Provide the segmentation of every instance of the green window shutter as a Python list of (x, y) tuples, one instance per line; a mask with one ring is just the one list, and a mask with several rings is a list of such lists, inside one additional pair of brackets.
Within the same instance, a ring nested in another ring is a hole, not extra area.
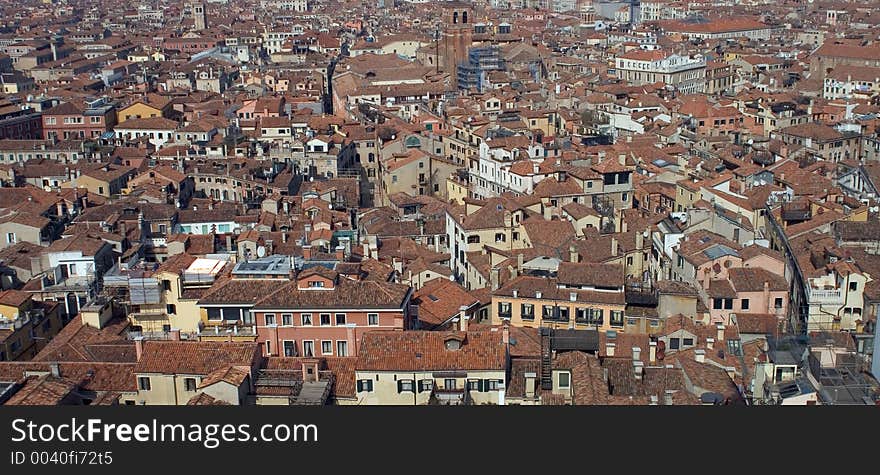
[(363, 385), (363, 381), (359, 380), (356, 382), (357, 388), (357, 392), (361, 392), (364, 390)]

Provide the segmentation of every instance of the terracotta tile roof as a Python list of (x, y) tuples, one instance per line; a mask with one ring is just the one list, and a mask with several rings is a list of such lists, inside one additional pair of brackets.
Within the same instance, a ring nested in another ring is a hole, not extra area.
[(26, 378), (22, 386), (10, 399), (6, 401), (5, 405), (30, 405), (49, 406), (61, 404), (76, 388), (76, 384), (65, 378), (59, 378), (47, 375), (42, 377), (34, 376)]
[(461, 285), (445, 278), (437, 278), (424, 283), (422, 287), (413, 294), (412, 303), (419, 305), (419, 322), (425, 325), (425, 329), (442, 324), (451, 318), (458, 315), (461, 306), (470, 307), (479, 303), (479, 300), (470, 295)]
[(390, 308), (401, 308), (410, 292), (409, 285), (384, 282), (368, 281), (354, 281), (347, 279), (341, 279), (332, 290), (306, 289), (299, 289), (296, 282), (291, 282), (269, 293), (264, 286), (262, 292), (265, 296), (256, 302), (255, 307), (270, 309), (292, 309), (296, 308), (319, 309)]
[(261, 356), (258, 343), (247, 342), (206, 342), (184, 341), (145, 341), (142, 357), (135, 366), (135, 373), (191, 374), (208, 376), (216, 370), (236, 366), (252, 367)]
[(758, 292), (763, 291), (765, 282), (769, 284), (769, 291), (784, 291), (789, 289), (789, 285), (783, 276), (778, 275), (761, 268), (749, 267), (743, 268), (732, 268), (728, 270), (730, 281), (737, 292)]
[(622, 269), (620, 265), (585, 263), (560, 262), (557, 274), (557, 281), (562, 284), (589, 286), (618, 287), (623, 286), (624, 282)]
[(187, 403), (187, 405), (214, 406), (226, 406), (231, 405), (224, 401), (216, 399), (209, 395), (205, 393), (199, 393), (191, 398)]
[[(457, 332), (399, 331), (376, 331), (365, 333), (362, 339), (356, 369), (360, 371), (443, 371), (466, 370), (504, 370), (506, 366), (506, 354), (500, 331)], [(447, 349), (446, 341), (450, 339), (458, 340), (461, 345), (459, 349)]]

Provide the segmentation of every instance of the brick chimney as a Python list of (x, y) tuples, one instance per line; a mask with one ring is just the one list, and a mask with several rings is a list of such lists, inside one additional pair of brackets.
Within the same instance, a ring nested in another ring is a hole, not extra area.
[(180, 336), (180, 330), (178, 329), (170, 329), (169, 334), (170, 340), (175, 341), (180, 341), (181, 337)]
[(579, 259), (579, 256), (577, 251), (574, 245), (570, 245), (569, 248), (569, 256), (570, 262), (575, 263), (577, 263)]
[(649, 361), (650, 363), (654, 363), (656, 362), (657, 350), (657, 342), (655, 341), (650, 341), (649, 344)]
[(504, 345), (509, 345), (510, 341), (510, 327), (509, 322), (505, 320), (503, 324), (502, 331), (502, 341)]
[(303, 254), (303, 258), (307, 260), (308, 260), (312, 258), (312, 253), (311, 246), (309, 245), (304, 245), (303, 247), (302, 245)]
[(466, 314), (468, 307), (463, 305), (459, 309), (459, 315), (458, 313), (459, 321), (459, 330), (463, 332), (468, 331), (468, 321), (469, 317)]
[(763, 295), (765, 306), (765, 313), (770, 313), (771, 308), (770, 297), (770, 293), (769, 282), (765, 281), (763, 285)]
[(340, 261), (340, 262), (344, 261), (345, 257), (345, 246), (340, 245), (335, 248), (335, 254), (336, 260)]

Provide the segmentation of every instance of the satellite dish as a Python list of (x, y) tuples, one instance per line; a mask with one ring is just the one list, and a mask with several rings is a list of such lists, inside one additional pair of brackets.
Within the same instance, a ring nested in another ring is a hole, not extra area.
[(266, 256), (266, 248), (263, 246), (259, 246), (257, 249), (257, 256), (261, 258)]

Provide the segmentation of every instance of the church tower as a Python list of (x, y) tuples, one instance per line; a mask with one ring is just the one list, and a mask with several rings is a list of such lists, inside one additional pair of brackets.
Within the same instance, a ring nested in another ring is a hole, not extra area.
[(192, 5), (192, 12), (194, 20), (194, 26), (195, 30), (199, 31), (203, 30), (207, 28), (207, 20), (205, 7), (204, 3), (199, 2)]
[(442, 25), (441, 47), (441, 63), (443, 71), (456, 76), (458, 63), (467, 61), (469, 49), (472, 41), (474, 14), (470, 4), (459, 2), (449, 2), (444, 5)]

